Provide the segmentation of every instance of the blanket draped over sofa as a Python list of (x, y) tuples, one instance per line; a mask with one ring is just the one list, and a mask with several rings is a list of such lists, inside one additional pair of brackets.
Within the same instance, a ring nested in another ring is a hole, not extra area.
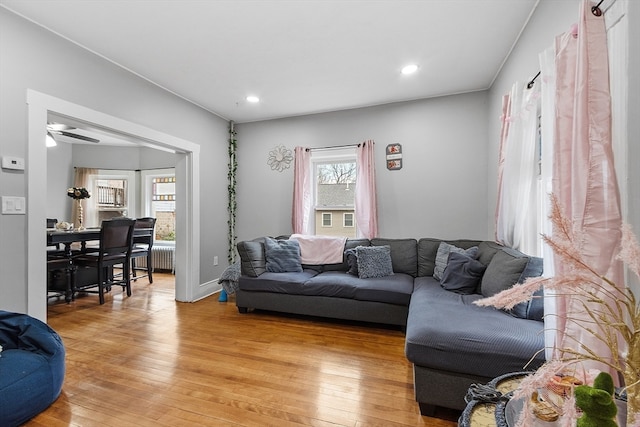
[[(542, 259), (528, 256), (490, 241), (469, 240), (413, 239), (347, 239), (340, 242), (297, 236), (264, 237), (238, 243), (237, 248), (241, 259), (236, 304), (241, 314), (256, 309), (395, 325), (406, 330), (405, 353), (414, 368), (414, 392), (422, 413), (431, 415), (436, 406), (463, 409), (466, 391), (472, 383), (486, 383), (495, 377), (509, 372), (535, 369), (543, 363), (543, 311), (541, 298), (522, 304), (507, 312), (493, 308), (476, 306), (473, 301), (493, 295), (526, 279), (542, 274)], [(330, 262), (319, 262), (323, 248), (331, 253)], [(315, 257), (301, 257), (299, 252), (303, 249)]]

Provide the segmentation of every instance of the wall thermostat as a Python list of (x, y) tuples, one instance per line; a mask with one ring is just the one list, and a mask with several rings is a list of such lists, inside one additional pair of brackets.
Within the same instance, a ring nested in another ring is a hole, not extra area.
[(24, 170), (25, 168), (25, 162), (24, 158), (6, 156), (2, 156), (2, 168), (4, 169), (19, 170)]

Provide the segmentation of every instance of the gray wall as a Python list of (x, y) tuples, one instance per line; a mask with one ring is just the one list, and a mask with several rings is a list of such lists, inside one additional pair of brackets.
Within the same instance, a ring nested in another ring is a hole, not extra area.
[[(201, 265), (200, 282), (204, 283), (219, 277), (225, 265), (226, 243), (226, 201), (226, 181), (227, 160), (226, 155), (227, 125), (226, 121), (155, 86), (61, 38), (5, 10), (0, 7), (0, 113), (0, 154), (26, 158), (27, 136), (27, 119), (26, 90), (31, 89), (195, 143), (201, 146), (200, 157), (201, 219), (208, 225), (201, 228)], [(15, 311), (26, 312), (27, 275), (26, 270), (26, 217), (22, 215), (0, 215), (0, 308)], [(13, 173), (2, 170), (0, 174), (0, 195), (27, 196), (25, 172)], [(215, 268), (212, 264), (213, 255), (220, 255), (221, 264)]]
[[(290, 233), (293, 183), (293, 166), (281, 173), (272, 170), (266, 163), (268, 152), (281, 143), (292, 150), (296, 146), (318, 147), (358, 143), (371, 138), (376, 142), (376, 178), (378, 190), (379, 229), (381, 237), (487, 238), (487, 210), (487, 124), (485, 111), (488, 105), (486, 92), (468, 94), (329, 113), (237, 125), (238, 137), (238, 235), (241, 240), (259, 236)], [(401, 143), (403, 152), (403, 169), (395, 171), (388, 171), (384, 161), (386, 144)]]
[[(73, 144), (58, 142), (58, 146), (47, 148), (47, 218), (70, 219), (73, 206), (69, 198), (65, 196), (67, 188), (73, 186), (74, 180), (74, 167), (83, 167), (101, 169), (132, 170), (131, 171), (146, 169), (171, 168), (175, 167), (179, 154), (143, 147), (104, 146), (83, 144)], [(141, 215), (132, 211), (129, 215), (133, 217)]]

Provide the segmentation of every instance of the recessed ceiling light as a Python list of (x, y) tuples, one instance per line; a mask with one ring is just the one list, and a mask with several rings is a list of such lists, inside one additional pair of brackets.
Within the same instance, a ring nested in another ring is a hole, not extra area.
[(403, 73), (401, 74), (408, 75), (414, 73), (418, 70), (418, 66), (415, 64), (411, 64), (402, 68), (401, 72)]
[(247, 96), (246, 99), (248, 102), (253, 103), (258, 103), (260, 101), (259, 97), (255, 96)]

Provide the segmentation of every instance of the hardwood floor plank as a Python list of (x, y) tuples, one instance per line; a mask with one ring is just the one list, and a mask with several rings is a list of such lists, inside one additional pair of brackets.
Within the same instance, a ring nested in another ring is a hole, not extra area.
[(129, 299), (116, 287), (107, 295), (105, 304), (99, 306), (96, 295), (81, 296), (70, 304), (49, 302), (49, 324), (62, 336), (67, 352), (67, 369), (62, 395), (49, 408), (29, 422), (26, 426), (150, 426), (315, 426), (319, 427), (406, 426), (454, 427), (460, 412), (441, 410), (438, 418), (422, 417), (413, 396), (412, 367), (404, 355), (404, 334), (396, 328), (352, 322), (344, 322), (265, 312), (238, 314), (232, 295), (229, 302), (220, 304), (215, 296), (193, 303), (179, 303), (174, 300), (173, 275), (154, 273), (154, 285), (143, 279), (133, 284), (133, 295)]

